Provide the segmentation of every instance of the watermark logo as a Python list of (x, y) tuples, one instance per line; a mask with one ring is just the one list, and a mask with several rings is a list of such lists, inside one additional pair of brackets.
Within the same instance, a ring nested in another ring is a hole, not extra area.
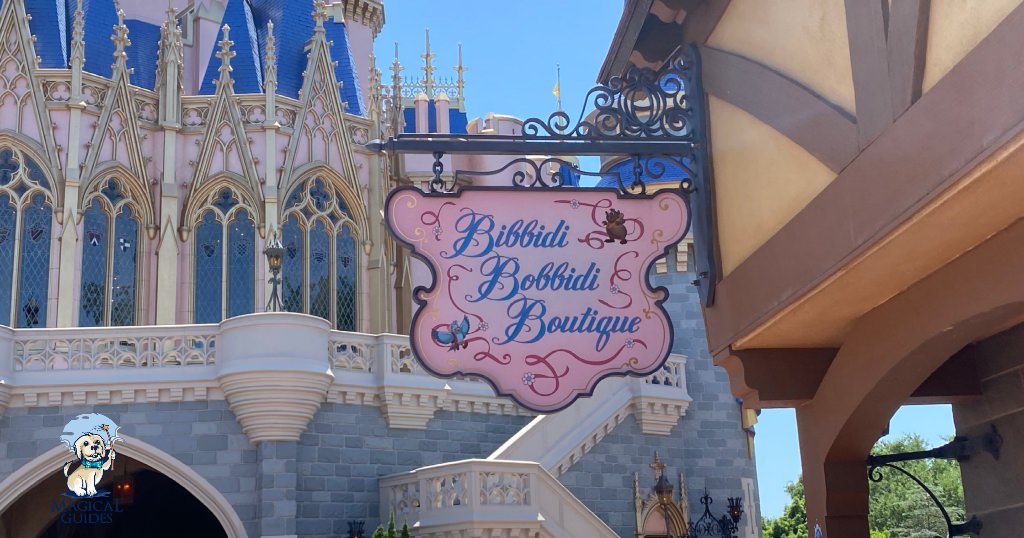
[(115, 442), (125, 442), (118, 434), (119, 426), (103, 414), (93, 413), (79, 415), (66, 424), (60, 439), (75, 457), (63, 466), (63, 473), (66, 478), (67, 491), (63, 496), (52, 501), (51, 512), (60, 514), (60, 522), (75, 524), (110, 524), (114, 514), (123, 511), (117, 498), (111, 498), (110, 491), (97, 489), (105, 473), (113, 471), (116, 457)]

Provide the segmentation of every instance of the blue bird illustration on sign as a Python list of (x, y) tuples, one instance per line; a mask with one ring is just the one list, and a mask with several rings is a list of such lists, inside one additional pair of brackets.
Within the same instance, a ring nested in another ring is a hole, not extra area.
[(454, 321), (451, 322), (449, 331), (443, 331), (436, 329), (432, 329), (432, 336), (435, 341), (440, 344), (449, 346), (449, 351), (456, 351), (460, 346), (464, 349), (469, 346), (465, 340), (470, 328), (468, 317), (464, 316), (462, 322)]

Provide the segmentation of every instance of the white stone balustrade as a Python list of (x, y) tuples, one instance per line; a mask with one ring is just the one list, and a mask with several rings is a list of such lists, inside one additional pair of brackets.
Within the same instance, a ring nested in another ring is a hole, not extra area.
[(526, 537), (615, 537), (614, 532), (537, 463), (517, 461), (499, 461), (472, 459), (420, 468), (409, 472), (379, 478), (381, 520), (386, 520), (393, 510), (398, 524), (408, 523), (415, 536), (427, 538), (451, 538), (468, 536), (493, 537), (519, 536)]
[[(373, 335), (330, 330), (327, 323), (314, 317), (290, 313), (261, 313), (232, 318), (219, 324), (197, 325), (40, 329), (11, 329), (0, 325), (0, 412), (8, 406), (96, 405), (141, 402), (163, 402), (228, 399), (250, 437), (262, 440), (266, 435), (293, 438), (306, 426), (301, 417), (313, 414), (322, 402), (380, 406), (391, 428), (424, 428), (437, 410), (513, 415), (534, 415), (506, 398), (496, 397), (489, 384), (473, 377), (440, 379), (424, 371), (412, 353), (407, 336), (388, 334)], [(672, 357), (664, 369), (643, 380), (630, 378), (633, 384), (642, 384), (658, 394), (669, 393), (669, 401), (686, 404), (685, 380), (679, 359)], [(270, 409), (282, 409), (288, 399), (295, 400), (295, 417), (288, 433), (277, 427), (276, 433), (257, 434), (257, 426), (249, 419), (269, 416)], [(610, 378), (601, 384), (618, 384), (625, 378)], [(287, 386), (291, 392), (276, 391), (279, 386)]]

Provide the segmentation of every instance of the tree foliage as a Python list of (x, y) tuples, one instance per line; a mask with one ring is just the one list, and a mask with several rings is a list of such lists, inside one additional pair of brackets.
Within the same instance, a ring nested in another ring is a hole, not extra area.
[(404, 524), (400, 530), (396, 529), (395, 518), (393, 511), (391, 514), (386, 529), (383, 524), (379, 525), (373, 533), (371, 538), (410, 538), (411, 536), (407, 523)]
[[(878, 482), (869, 482), (869, 523), (872, 538), (931, 538), (947, 534), (945, 523), (939, 511), (921, 488), (908, 477), (895, 470), (884, 468), (879, 471), (884, 478)], [(917, 460), (897, 464), (917, 477), (933, 491), (954, 521), (965, 520), (964, 497), (959, 465), (953, 460)], [(804, 489), (801, 479), (785, 486), (791, 500), (780, 517), (762, 521), (764, 538), (804, 538), (807, 534)], [(872, 451), (873, 454), (889, 454), (925, 450), (929, 448), (921, 436), (909, 434), (899, 439), (878, 442)]]

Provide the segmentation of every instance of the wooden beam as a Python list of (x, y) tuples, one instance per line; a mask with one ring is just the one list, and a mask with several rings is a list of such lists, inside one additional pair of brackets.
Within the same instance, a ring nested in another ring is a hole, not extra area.
[(912, 394), (908, 403), (913, 404), (944, 404), (953, 403), (981, 396), (982, 390), (980, 377), (977, 366), (977, 344), (971, 344), (953, 355), (918, 387)]
[(729, 6), (730, 0), (705, 0), (688, 12), (683, 22), (683, 44), (693, 43), (701, 46), (706, 42)]
[(903, 0), (892, 4), (889, 21), (887, 41), (891, 99), (894, 118), (898, 117), (921, 97), (927, 41), (930, 0)]
[(813, 398), (820, 384), (837, 353), (838, 349), (759, 349), (731, 350), (715, 358), (715, 363), (728, 371), (733, 395), (742, 399), (745, 408), (764, 408), (795, 407)]
[(886, 46), (885, 24), (881, 0), (846, 0), (846, 17), (858, 128), (858, 140), (861, 148), (865, 147), (892, 123), (894, 118), (889, 79), (888, 53)]
[(741, 56), (709, 47), (701, 47), (703, 81), (705, 91), (742, 109), (791, 139), (835, 172), (842, 170), (858, 154), (857, 129), (852, 117), (800, 84), (761, 64)]

